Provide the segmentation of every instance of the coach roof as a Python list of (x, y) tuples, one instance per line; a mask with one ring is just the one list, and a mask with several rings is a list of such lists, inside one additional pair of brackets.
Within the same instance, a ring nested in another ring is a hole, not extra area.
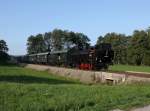
[(68, 50), (63, 50), (59, 51), (54, 51), (50, 52), (50, 54), (54, 54), (63, 53), (67, 53)]
[(50, 53), (48, 52), (44, 52), (46, 53), (43, 53), (31, 54), (28, 56), (32, 56), (41, 55), (46, 55)]

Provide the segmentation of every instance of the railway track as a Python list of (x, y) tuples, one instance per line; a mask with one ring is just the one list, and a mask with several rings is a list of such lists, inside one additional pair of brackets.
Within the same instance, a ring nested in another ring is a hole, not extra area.
[(128, 71), (124, 72), (118, 71), (110, 71), (112, 70), (108, 71), (109, 72), (119, 74), (125, 74), (127, 76), (134, 76), (139, 77), (150, 78), (150, 73), (144, 72), (140, 72)]
[(139, 82), (150, 82), (150, 75), (149, 73), (141, 72), (126, 72), (110, 71), (97, 71), (81, 70), (73, 68), (57, 67), (45, 65), (38, 65), (32, 64), (28, 64), (27, 63), (26, 68), (29, 68), (41, 71), (45, 71), (45, 70), (50, 72), (51, 73), (61, 76), (68, 77), (74, 79), (76, 79), (84, 83), (107, 83), (107, 81), (111, 81), (112, 84), (118, 84), (126, 82), (126, 83)]

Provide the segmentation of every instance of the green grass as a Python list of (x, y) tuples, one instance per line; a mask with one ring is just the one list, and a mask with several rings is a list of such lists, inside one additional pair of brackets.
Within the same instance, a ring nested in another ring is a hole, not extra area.
[(146, 72), (150, 73), (150, 66), (138, 66), (124, 65), (112, 65), (114, 66), (110, 66), (109, 69), (109, 70), (116, 71), (131, 71), (142, 72)]
[(17, 67), (2, 67), (1, 65), (0, 70), (0, 111), (80, 111), (107, 111), (113, 109), (119, 108), (124, 109), (128, 109), (132, 107), (146, 105), (150, 103), (150, 88), (149, 84), (117, 85), (118, 86), (98, 85), (85, 85), (73, 80), (62, 78), (64, 77), (59, 77), (49, 74), (46, 72), (40, 72), (28, 69)]

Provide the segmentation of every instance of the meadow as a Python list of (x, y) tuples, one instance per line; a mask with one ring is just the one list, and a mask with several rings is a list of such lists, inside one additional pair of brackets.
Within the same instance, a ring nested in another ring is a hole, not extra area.
[(114, 71), (124, 71), (122, 72), (129, 71), (142, 72), (146, 72), (150, 73), (150, 66), (139, 66), (125, 65), (113, 65), (109, 67), (109, 70)]
[(45, 71), (37, 71), (23, 68), (15, 66), (0, 66), (0, 111), (107, 111), (118, 108), (127, 110), (134, 107), (150, 104), (150, 87), (148, 83), (142, 84), (119, 85), (113, 86), (98, 84), (89, 85), (83, 84), (77, 81), (56, 76)]

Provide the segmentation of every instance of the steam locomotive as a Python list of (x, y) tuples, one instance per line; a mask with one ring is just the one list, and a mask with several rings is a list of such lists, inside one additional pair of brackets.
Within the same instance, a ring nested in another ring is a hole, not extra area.
[(17, 57), (17, 60), (20, 62), (26, 63), (39, 64), (45, 64), (53, 66), (68, 67), (73, 68), (77, 68), (87, 70), (96, 70), (107, 69), (110, 64), (113, 64), (114, 51), (112, 49), (111, 45), (106, 43), (104, 43), (91, 47), (85, 49), (81, 49), (77, 47), (74, 47), (68, 50), (55, 51), (51, 51), (43, 53), (32, 54), (23, 56)]

